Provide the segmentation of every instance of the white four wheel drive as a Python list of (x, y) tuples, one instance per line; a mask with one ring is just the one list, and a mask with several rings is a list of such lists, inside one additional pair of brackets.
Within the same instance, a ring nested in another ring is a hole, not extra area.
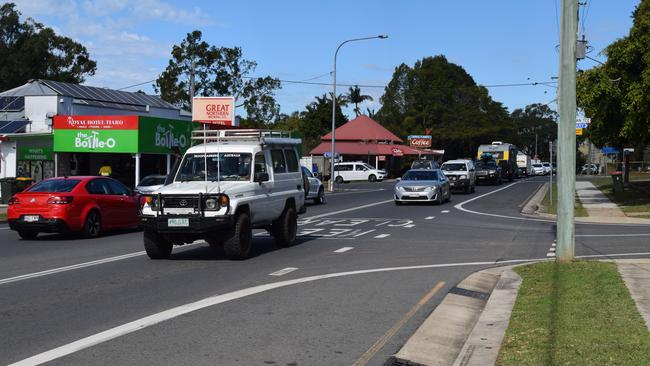
[(203, 239), (213, 247), (222, 248), (225, 255), (231, 259), (245, 259), (251, 255), (252, 229), (259, 228), (268, 230), (279, 246), (286, 247), (295, 244), (297, 228), (297, 214), (305, 211), (303, 179), (296, 149), (301, 140), (291, 138), (289, 133), (279, 131), (257, 130), (223, 130), (219, 131), (196, 131), (192, 139), (204, 142), (187, 150), (175, 171), (172, 182), (146, 197), (141, 217), (144, 228), (144, 246), (149, 257), (153, 259), (165, 259), (169, 257), (174, 245), (181, 245)]

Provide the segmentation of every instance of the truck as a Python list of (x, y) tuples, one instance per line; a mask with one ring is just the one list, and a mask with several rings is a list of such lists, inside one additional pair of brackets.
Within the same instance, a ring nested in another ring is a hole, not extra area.
[(280, 247), (293, 246), (296, 240), (298, 214), (305, 212), (305, 182), (298, 158), (297, 147), (302, 141), (281, 130), (229, 130), (194, 131), (192, 140), (201, 142), (187, 150), (166, 184), (152, 193), (144, 196), (140, 217), (143, 228), (143, 240), (146, 253), (152, 259), (169, 259), (173, 246), (191, 243), (197, 240), (205, 240), (211, 247), (218, 248), (230, 259), (240, 260), (250, 257), (254, 229), (266, 229)]
[(519, 175), (522, 176), (522, 175), (527, 177), (532, 174), (532, 159), (527, 155), (521, 152), (517, 152), (517, 164), (519, 171)]
[(518, 151), (517, 147), (513, 144), (500, 141), (494, 141), (490, 144), (480, 145), (478, 149), (477, 158), (481, 159), (482, 155), (487, 153), (492, 155), (494, 159), (501, 168), (503, 177), (507, 179), (511, 182), (512, 181), (519, 176), (519, 171), (517, 163), (517, 157)]

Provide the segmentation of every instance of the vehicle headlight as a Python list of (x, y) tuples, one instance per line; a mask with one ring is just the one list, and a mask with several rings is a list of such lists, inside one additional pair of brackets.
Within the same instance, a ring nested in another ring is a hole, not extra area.
[(428, 187), (427, 188), (426, 186), (425, 191), (432, 191), (436, 188), (432, 186)]
[(492, 176), (495, 174), (495, 171), (489, 171), (489, 175)]
[(217, 199), (213, 198), (209, 198), (205, 200), (205, 209), (208, 210), (218, 210), (219, 208), (219, 203)]
[(467, 179), (467, 175), (462, 175), (461, 174), (460, 179)]
[(159, 197), (151, 196), (146, 196), (144, 200), (146, 204), (148, 204), (152, 210), (158, 210), (159, 205), (158, 198)]
[(399, 191), (404, 191), (404, 188), (402, 186), (398, 186), (395, 188)]

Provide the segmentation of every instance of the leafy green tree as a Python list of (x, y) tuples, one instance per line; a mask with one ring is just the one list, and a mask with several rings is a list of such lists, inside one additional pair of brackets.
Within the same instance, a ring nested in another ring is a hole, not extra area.
[(379, 122), (399, 136), (405, 137), (410, 134), (423, 134), (431, 129), (433, 148), (445, 148), (447, 157), (469, 157), (474, 156), (479, 145), (496, 140), (513, 141), (515, 134), (514, 126), (507, 111), (502, 104), (491, 99), (486, 88), (478, 86), (471, 77), (461, 66), (449, 62), (443, 55), (432, 57), (426, 57), (416, 62), (413, 67), (403, 64), (396, 67), (392, 79), (387, 86), (381, 99), (382, 106), (376, 116)]
[(202, 40), (202, 32), (195, 30), (187, 35), (180, 45), (172, 46), (171, 58), (166, 68), (156, 81), (153, 88), (165, 100), (173, 104), (186, 109), (190, 109), (190, 78), (194, 74), (194, 96), (234, 96), (238, 107), (243, 107), (247, 114), (247, 120), (254, 125), (265, 125), (274, 122), (279, 115), (279, 106), (274, 97), (275, 90), (281, 87), (279, 80), (268, 76), (256, 78), (248, 76), (256, 70), (257, 62), (244, 59), (241, 48), (216, 47)]
[[(316, 96), (314, 101), (310, 103), (306, 106), (304, 111), (296, 112), (289, 116), (283, 114), (274, 127), (275, 128), (290, 131), (296, 131), (301, 132), (304, 136), (304, 151), (309, 151), (321, 143), (321, 137), (331, 131), (332, 111), (332, 101), (331, 94), (325, 94), (321, 96)], [(347, 99), (340, 94), (337, 98), (336, 113), (336, 128), (349, 121), (343, 113), (341, 108), (347, 106)]]
[(7, 90), (21, 85), (32, 79), (44, 79), (75, 83), (85, 82), (85, 77), (94, 75), (96, 68), (96, 62), (90, 59), (89, 53), (85, 47), (69, 38), (57, 35), (52, 29), (30, 18), (22, 23), (20, 19), (21, 13), (16, 10), (14, 3), (5, 3), (0, 8), (0, 90)]
[(554, 141), (557, 137), (557, 124), (558, 114), (547, 105), (537, 103), (526, 106), (524, 109), (516, 109), (511, 113), (511, 117), (515, 125), (517, 136), (514, 142), (518, 147), (520, 151), (532, 156), (537, 152), (541, 159), (548, 159), (549, 155), (548, 150), (549, 142)]
[(585, 113), (592, 121), (586, 133), (597, 146), (609, 145), (622, 147), (627, 144), (642, 146), (650, 141), (650, 0), (642, 0), (633, 13), (633, 24), (628, 36), (619, 39), (603, 50), (608, 59), (605, 63), (579, 74), (577, 82), (577, 98), (578, 106), (584, 109)]
[(357, 86), (349, 87), (349, 90), (346, 96), (347, 101), (355, 106), (353, 110), (354, 110), (356, 116), (359, 116), (361, 114), (361, 110), (359, 104), (367, 100), (373, 101), (372, 96), (362, 94), (361, 89)]

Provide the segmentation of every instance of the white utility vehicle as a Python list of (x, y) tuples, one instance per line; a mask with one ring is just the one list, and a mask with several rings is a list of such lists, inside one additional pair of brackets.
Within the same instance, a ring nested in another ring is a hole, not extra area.
[(297, 147), (302, 140), (291, 138), (288, 132), (262, 130), (215, 130), (209, 131), (194, 131), (193, 140), (203, 142), (186, 150), (173, 176), (173, 181), (146, 197), (141, 216), (144, 232), (144, 248), (151, 259), (165, 259), (169, 257), (174, 245), (181, 245), (203, 239), (213, 247), (223, 248), (225, 255), (231, 259), (246, 259), (251, 253), (252, 229), (260, 228), (268, 230), (279, 246), (286, 247), (295, 244), (297, 228), (297, 214), (305, 212), (303, 178), (298, 162)]
[(352, 181), (365, 180), (370, 182), (381, 181), (385, 178), (387, 174), (385, 170), (376, 169), (367, 163), (359, 162), (342, 162), (337, 164), (334, 166), (336, 183), (340, 184), (346, 182)]

